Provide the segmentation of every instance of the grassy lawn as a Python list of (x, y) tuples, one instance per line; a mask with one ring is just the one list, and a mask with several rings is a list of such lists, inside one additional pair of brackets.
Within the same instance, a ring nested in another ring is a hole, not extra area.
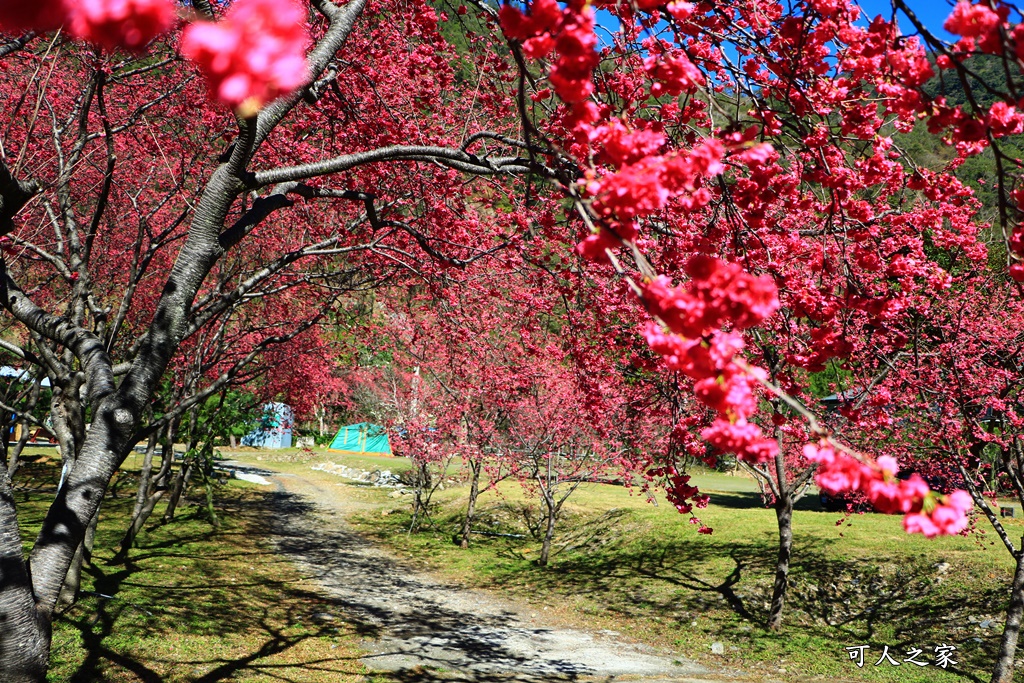
[[(55, 623), (50, 681), (197, 681), (298, 681), (310, 683), (363, 680), (358, 629), (344, 620), (344, 612), (317, 593), (286, 560), (274, 554), (262, 530), (266, 530), (271, 492), (235, 481), (218, 493), (218, 509), (223, 525), (217, 532), (203, 516), (199, 505), (183, 505), (176, 520), (165, 525), (147, 528), (126, 564), (111, 564), (114, 549), (127, 523), (133, 502), (132, 472), (122, 471), (114, 487), (118, 497), (107, 497), (102, 510), (93, 565), (84, 571), (82, 599)], [(52, 496), (57, 474), (54, 461), (35, 461), (17, 474), (17, 504), (26, 529), (35, 530)]]
[[(764, 631), (778, 546), (774, 512), (763, 508), (753, 480), (710, 473), (694, 477), (712, 495), (712, 504), (699, 515), (715, 532), (705, 537), (663, 500), (657, 507), (620, 486), (586, 485), (568, 503), (549, 568), (535, 565), (540, 546), (529, 530), (537, 524), (538, 508), (513, 482), (483, 495), (475, 528), (493, 535), (476, 535), (470, 551), (461, 551), (451, 543), (464, 505), (465, 489), (449, 489), (437, 495), (432, 528), (409, 536), (406, 503), (381, 496), (382, 511), (358, 517), (360, 528), (453, 579), (516, 594), (552, 616), (576, 624), (622, 632), (670, 648), (710, 666), (723, 665), (787, 680), (832, 680), (920, 682), (986, 681), (998, 646), (1012, 566), (1008, 554), (992, 533), (930, 540), (903, 533), (899, 516), (856, 514), (839, 525), (840, 513), (822, 511), (812, 496), (800, 503), (794, 519), (795, 541), (785, 627), (777, 633)], [(934, 646), (955, 645), (955, 667), (876, 664), (885, 647), (900, 662), (911, 647), (925, 651), (917, 660), (935, 662)], [(863, 668), (858, 668), (844, 648), (868, 645)], [(1024, 520), (1006, 520), (1012, 537), (1024, 533)], [(712, 643), (721, 643), (724, 654), (711, 654)]]

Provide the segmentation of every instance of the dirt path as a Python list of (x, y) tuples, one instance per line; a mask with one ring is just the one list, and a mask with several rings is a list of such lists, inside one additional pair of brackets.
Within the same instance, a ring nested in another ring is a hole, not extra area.
[(279, 549), (322, 585), (338, 609), (338, 614), (325, 613), (317, 616), (322, 620), (343, 619), (354, 623), (371, 640), (364, 663), (383, 680), (416, 683), (432, 683), (436, 681), (542, 683), (565, 681), (643, 681), (647, 683), (704, 683), (712, 681), (738, 681), (735, 677), (713, 674), (693, 662), (659, 652), (647, 646), (628, 642), (614, 632), (593, 632), (557, 627), (543, 621), (530, 607), (484, 592), (453, 585), (410, 567), (348, 528), (343, 517), (368, 505), (345, 495), (350, 486), (300, 474), (267, 474), (277, 489), (277, 511), (271, 530)]

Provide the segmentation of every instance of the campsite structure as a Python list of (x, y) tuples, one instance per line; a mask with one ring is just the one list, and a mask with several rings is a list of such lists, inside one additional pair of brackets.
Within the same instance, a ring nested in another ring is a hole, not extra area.
[(341, 427), (327, 449), (332, 452), (338, 452), (392, 456), (393, 454), (385, 427), (369, 423), (359, 423)]
[(286, 404), (277, 402), (264, 404), (264, 412), (259, 425), (252, 431), (242, 438), (242, 445), (253, 447), (273, 449), (279, 449), (292, 448), (292, 431), (294, 420), (293, 410)]

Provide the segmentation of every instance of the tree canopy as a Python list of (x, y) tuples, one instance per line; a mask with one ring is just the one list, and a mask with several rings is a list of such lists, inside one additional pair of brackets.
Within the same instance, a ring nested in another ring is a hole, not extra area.
[[(894, 0), (892, 17), (868, 17), (846, 0), (658, 2), (427, 3), (420, 0), (278, 1), (44, 0), (1, 3), (4, 122), (0, 153), (0, 303), (6, 314), (0, 349), (52, 385), (48, 403), (65, 463), (58, 493), (26, 560), (6, 467), (0, 473), (0, 646), (12, 682), (45, 677), (51, 619), (112, 476), (133, 446), (254, 376), (297, 389), (333, 374), (330, 330), (373, 294), (376, 356), (423, 358), (407, 420), (510, 454), (611, 463), (665, 489), (681, 513), (695, 515), (707, 498), (688, 482), (684, 462), (732, 452), (760, 480), (779, 518), (780, 542), (773, 621), (781, 616), (792, 537), (791, 508), (813, 479), (824, 492), (858, 495), (881, 511), (904, 514), (904, 529), (929, 536), (964, 532), (977, 505), (1019, 564), (996, 680), (1008, 680), (1024, 605), (1024, 560), (985, 498), (999, 479), (1023, 501), (1019, 283), (1024, 281), (1019, 99), (1024, 33), (1017, 8), (1000, 2), (958, 2), (944, 27), (961, 39), (945, 43), (901, 0)], [(556, 497), (537, 460), (527, 469), (555, 513)], [(838, 410), (818, 402), (833, 392)]]

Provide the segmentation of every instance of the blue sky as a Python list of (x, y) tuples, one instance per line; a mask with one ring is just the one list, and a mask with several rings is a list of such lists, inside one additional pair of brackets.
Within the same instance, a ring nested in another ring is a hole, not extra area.
[[(922, 22), (927, 27), (938, 37), (948, 40), (956, 40), (942, 29), (942, 24), (952, 11), (953, 3), (948, 0), (907, 0), (907, 4)], [(892, 12), (889, 0), (862, 0), (858, 3), (863, 8), (865, 16), (869, 20), (880, 14), (887, 18), (891, 16)], [(908, 20), (900, 15), (898, 19), (901, 29), (907, 34), (911, 34), (913, 30)]]
[[(907, 0), (907, 4), (931, 31), (940, 38), (953, 41), (956, 39), (942, 29), (942, 24), (951, 12), (954, 4), (952, 0)], [(858, 2), (864, 11), (865, 21), (869, 21), (880, 14), (888, 19), (892, 13), (890, 0), (862, 0)], [(597, 14), (598, 24), (608, 30), (615, 30), (618, 26), (618, 21), (606, 11), (599, 10)], [(898, 21), (905, 34), (914, 32), (908, 20), (901, 16)], [(601, 39), (605, 40), (609, 37), (602, 34)]]

